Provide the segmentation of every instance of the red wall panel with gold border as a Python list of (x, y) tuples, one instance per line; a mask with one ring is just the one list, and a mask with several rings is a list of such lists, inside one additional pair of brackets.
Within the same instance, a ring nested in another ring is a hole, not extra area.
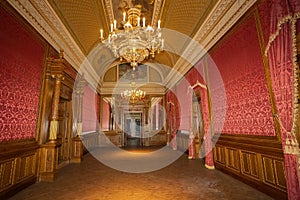
[(225, 89), (227, 101), (226, 110), (226, 115), (223, 130), (214, 130), (217, 132), (221, 132), (225, 134), (259, 135), (270, 136), (275, 136), (275, 130), (271, 107), (271, 103), (267, 83), (261, 50), (254, 15), (251, 15), (246, 19), (242, 23), (211, 52), (211, 56), (216, 64), (222, 77)]
[(4, 7), (0, 6), (0, 88), (0, 142), (7, 141), (29, 139), (35, 138), (37, 121), (38, 107), (39, 98), (45, 51), (46, 47), (37, 36), (32, 33), (27, 27), (8, 11)]

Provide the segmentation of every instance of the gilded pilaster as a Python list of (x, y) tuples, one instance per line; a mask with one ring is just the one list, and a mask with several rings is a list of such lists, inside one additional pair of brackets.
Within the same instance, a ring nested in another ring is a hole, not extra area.
[(49, 141), (53, 141), (56, 140), (57, 136), (58, 126), (58, 108), (59, 104), (60, 92), (61, 82), (63, 78), (63, 75), (61, 74), (54, 75), (53, 73), (52, 78), (56, 79), (55, 80), (55, 85), (53, 97), (52, 102), (52, 110), (50, 126)]

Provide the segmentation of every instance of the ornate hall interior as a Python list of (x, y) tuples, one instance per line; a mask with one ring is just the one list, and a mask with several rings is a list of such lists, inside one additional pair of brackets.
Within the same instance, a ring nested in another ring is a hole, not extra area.
[(146, 199), (281, 199), (300, 200), (300, 72), (299, 68), (300, 52), (300, 0), (77, 0), (0, 0), (0, 199)]

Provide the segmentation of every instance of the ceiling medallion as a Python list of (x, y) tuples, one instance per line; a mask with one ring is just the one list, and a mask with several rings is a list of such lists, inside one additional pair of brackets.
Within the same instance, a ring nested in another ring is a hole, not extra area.
[[(136, 6), (128, 9), (127, 12), (123, 12), (123, 19), (121, 23), (121, 29), (117, 28), (117, 21), (115, 20), (110, 26), (110, 32), (106, 40), (104, 37), (103, 29), (100, 29), (100, 41), (106, 45), (113, 53), (115, 57), (120, 59), (121, 62), (129, 62), (134, 71), (138, 64), (149, 58), (149, 54), (153, 59), (156, 54), (163, 50), (164, 46), (164, 39), (162, 38), (161, 27), (161, 22), (162, 21), (158, 20), (157, 27), (146, 26), (146, 18), (140, 18), (141, 14), (141, 6)], [(126, 16), (128, 17), (126, 22)]]

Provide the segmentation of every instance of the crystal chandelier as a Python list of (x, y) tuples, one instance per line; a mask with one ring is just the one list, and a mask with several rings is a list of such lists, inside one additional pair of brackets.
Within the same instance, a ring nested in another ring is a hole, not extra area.
[[(150, 25), (146, 26), (146, 19), (142, 17), (142, 23), (140, 18), (141, 14), (141, 6), (135, 6), (135, 7), (127, 9), (127, 15), (125, 11), (123, 14), (123, 18), (120, 29), (117, 28), (117, 24), (116, 19), (110, 26), (110, 32), (108, 38), (104, 39), (103, 34), (103, 29), (100, 29), (100, 38), (101, 42), (105, 44), (113, 53), (115, 57), (120, 59), (121, 63), (124, 61), (130, 63), (134, 71), (140, 62), (142, 62), (150, 56), (154, 58), (156, 53), (158, 53), (163, 50), (164, 46), (164, 39), (162, 38), (161, 27), (160, 28), (161, 22), (159, 19), (157, 28), (151, 27)], [(128, 17), (126, 22), (126, 16)]]
[(136, 102), (140, 101), (145, 98), (146, 94), (146, 92), (142, 90), (134, 88), (136, 87), (135, 82), (132, 82), (131, 85), (131, 89), (128, 89), (123, 92), (121, 92), (121, 97), (128, 100), (131, 104), (135, 104)]

